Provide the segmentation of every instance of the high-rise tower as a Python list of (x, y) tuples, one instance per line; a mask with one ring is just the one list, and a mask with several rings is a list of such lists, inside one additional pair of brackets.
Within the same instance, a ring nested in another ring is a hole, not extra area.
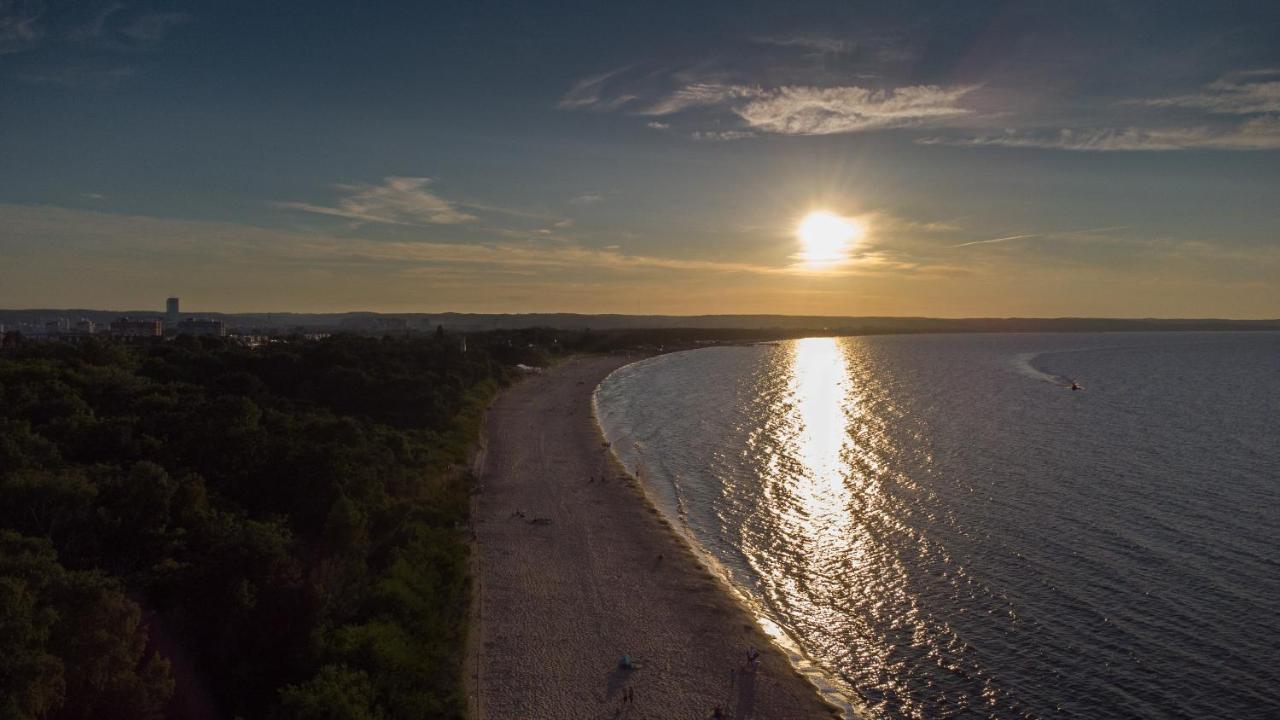
[(175, 326), (179, 320), (179, 297), (169, 297), (166, 301), (166, 325)]

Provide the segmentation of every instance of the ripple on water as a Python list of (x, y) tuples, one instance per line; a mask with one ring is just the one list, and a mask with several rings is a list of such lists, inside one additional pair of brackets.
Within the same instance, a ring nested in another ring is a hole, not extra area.
[[(1100, 718), (1195, 716), (1274, 717), (1280, 710), (1274, 642), (1280, 635), (1280, 442), (1280, 334), (1167, 334), (926, 336), (812, 339), (759, 347), (718, 348), (653, 358), (617, 371), (596, 391), (597, 414), (620, 459), (642, 478), (667, 512), (786, 637), (870, 715), (907, 718), (970, 715), (998, 718), (1069, 716)], [(1064, 378), (1089, 378), (1087, 393), (1063, 392)]]

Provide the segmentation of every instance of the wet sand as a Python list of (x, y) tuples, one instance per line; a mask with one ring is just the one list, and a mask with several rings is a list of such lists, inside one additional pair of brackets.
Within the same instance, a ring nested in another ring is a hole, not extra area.
[[(470, 716), (484, 720), (519, 718), (613, 718), (678, 720), (710, 717), (716, 704), (734, 719), (829, 718), (834, 714), (765, 637), (731, 593), (709, 574), (613, 458), (594, 420), (591, 403), (593, 389), (609, 372), (637, 358), (610, 356), (578, 358), (516, 384), (496, 400), (487, 417), (486, 442), (476, 461), (480, 484), (473, 508), (476, 549), (474, 560), (475, 593), (467, 676)], [(756, 675), (738, 671), (751, 645), (762, 650), (762, 667)], [(624, 652), (640, 667), (630, 671), (618, 669)]]

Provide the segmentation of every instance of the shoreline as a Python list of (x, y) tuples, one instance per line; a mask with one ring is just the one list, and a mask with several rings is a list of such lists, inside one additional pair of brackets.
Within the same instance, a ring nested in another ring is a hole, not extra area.
[[(490, 407), (474, 468), (478, 476), (473, 508), (473, 606), (465, 672), (468, 713), (471, 718), (539, 717), (544, 718), (707, 718), (717, 705), (731, 718), (832, 718), (839, 712), (823, 700), (815, 686), (795, 670), (785, 652), (766, 635), (738, 596), (713, 572), (652, 503), (640, 483), (625, 470), (604, 439), (593, 409), (594, 390), (611, 372), (641, 357), (612, 355), (575, 358), (526, 379), (503, 392)], [(763, 651), (761, 671), (755, 674), (739, 671), (748, 647)], [(627, 653), (639, 667), (629, 671), (617, 668), (620, 656)]]
[(813, 690), (834, 712), (836, 716), (852, 720), (870, 716), (850, 689), (809, 657), (792, 636), (769, 616), (761, 601), (734, 583), (729, 569), (714, 555), (701, 546), (689, 528), (675, 526), (672, 517), (680, 514), (678, 508), (670, 507), (663, 511), (664, 504), (652, 496), (645, 481), (641, 480), (641, 468), (630, 469), (613, 447), (613, 440), (608, 437), (598, 415), (597, 392), (601, 385), (616, 372), (635, 364), (667, 355), (695, 352), (708, 348), (691, 348), (644, 356), (616, 368), (603, 378), (592, 392), (592, 413), (602, 440), (610, 443), (610, 455), (622, 471), (632, 478), (648, 506), (655, 508), (665, 517), (668, 529), (679, 537), (708, 572), (720, 582), (723, 591), (731, 596), (748, 616), (760, 625), (773, 647), (785, 655), (794, 672), (810, 684)]

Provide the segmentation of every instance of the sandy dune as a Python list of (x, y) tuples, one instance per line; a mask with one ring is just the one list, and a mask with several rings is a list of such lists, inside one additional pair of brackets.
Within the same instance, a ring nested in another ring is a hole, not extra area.
[[(472, 716), (484, 720), (519, 718), (648, 718), (674, 720), (710, 717), (716, 704), (731, 718), (819, 718), (832, 716), (813, 690), (768, 643), (747, 614), (705, 570), (659, 516), (605, 446), (591, 413), (592, 390), (608, 373), (630, 360), (616, 356), (577, 359), (524, 381), (504, 393), (489, 412), (486, 447), (478, 461), (481, 483), (474, 510), (477, 551), (475, 561), (477, 603), (474, 615), (468, 683)], [(765, 651), (759, 674), (734, 672), (752, 644)], [(631, 671), (619, 670), (617, 661), (626, 652), (641, 667)], [(634, 701), (623, 702), (628, 688)]]

